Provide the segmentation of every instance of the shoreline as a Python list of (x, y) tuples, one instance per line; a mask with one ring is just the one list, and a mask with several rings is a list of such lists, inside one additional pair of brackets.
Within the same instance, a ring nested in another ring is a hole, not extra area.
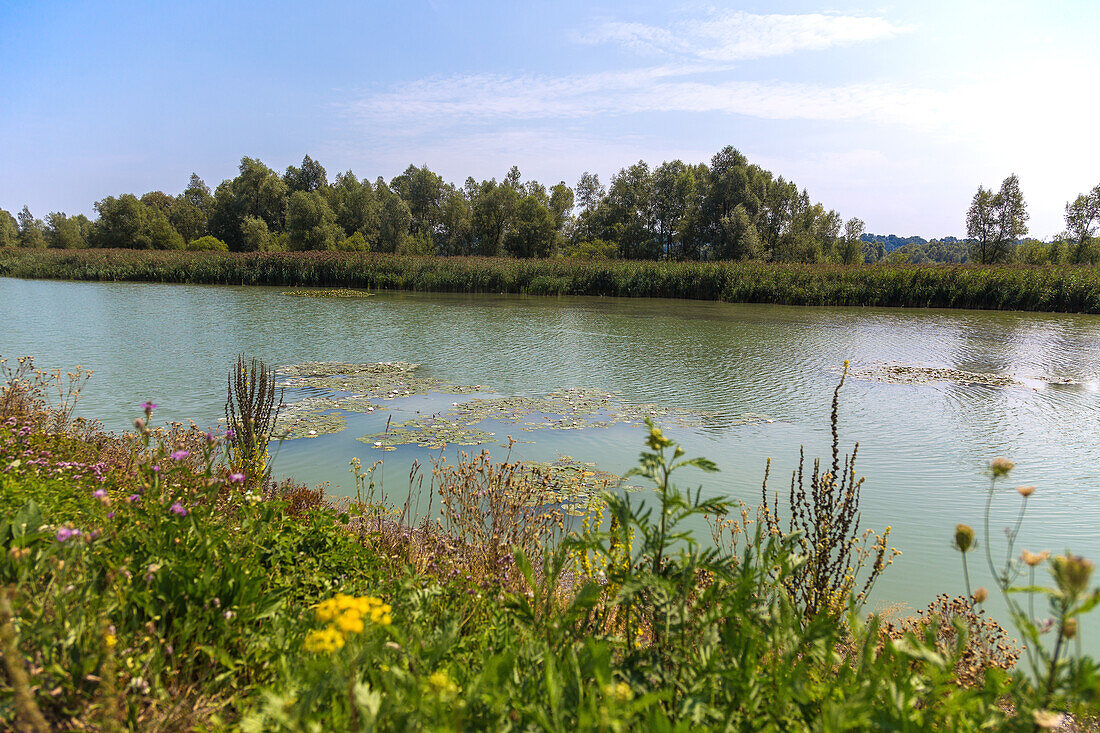
[(936, 308), (1100, 314), (1100, 270), (1091, 267), (934, 265), (853, 265), (741, 262), (595, 261), (422, 256), (375, 253), (307, 252), (220, 253), (155, 250), (24, 250), (0, 249), (0, 275), (28, 279), (345, 288), (478, 294), (565, 295), (658, 298), (785, 305)]

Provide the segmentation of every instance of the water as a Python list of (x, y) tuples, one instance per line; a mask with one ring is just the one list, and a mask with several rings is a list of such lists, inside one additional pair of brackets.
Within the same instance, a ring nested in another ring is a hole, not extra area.
[[(995, 504), (993, 548), (1004, 547), (1000, 529), (1013, 521), (1019, 500), (1011, 486), (1036, 484), (1018, 547), (1076, 552), (1100, 560), (1100, 537), (1093, 528), (1100, 511), (1100, 316), (1006, 312), (794, 307), (663, 300), (384, 293), (369, 299), (343, 300), (286, 297), (280, 288), (26, 281), (0, 277), (0, 356), (33, 355), (41, 367), (85, 366), (96, 371), (77, 412), (126, 430), (147, 398), (161, 405), (155, 417), (213, 425), (223, 412), (226, 371), (240, 352), (272, 363), (408, 361), (420, 363), (424, 374), (455, 384), (482, 384), (499, 394), (539, 394), (570, 386), (621, 392), (628, 401), (661, 403), (709, 413), (702, 428), (668, 430), (693, 455), (704, 455), (719, 463), (721, 474), (685, 478), (752, 504), (758, 503), (765, 459), (773, 458), (772, 489), (782, 493), (804, 443), (808, 456), (828, 455), (830, 397), (845, 358), (857, 369), (887, 363), (1009, 374), (1022, 386), (988, 387), (955, 383), (896, 384), (850, 378), (843, 390), (839, 421), (843, 446), (859, 441), (859, 473), (866, 476), (861, 507), (864, 527), (893, 526), (892, 543), (905, 552), (881, 579), (873, 600), (922, 607), (939, 592), (962, 593), (960, 557), (949, 545), (956, 522), (980, 526), (988, 482), (983, 469), (996, 455), (1013, 458), (1018, 466)], [(347, 462), (356, 455), (366, 464), (385, 456), (385, 486), (393, 497), (402, 492), (412, 460), (427, 462), (429, 451), (409, 445), (384, 454), (354, 438), (382, 429), (389, 412), (349, 416), (349, 429), (333, 436), (287, 442), (277, 456), (277, 472), (311, 483), (328, 481), (333, 494), (353, 491)], [(607, 429), (524, 433), (512, 456), (543, 460), (564, 453), (619, 474), (634, 465), (644, 430), (620, 425)], [(435, 396), (392, 401), (394, 423), (471, 397)], [(980, 552), (970, 555), (973, 585), (993, 586)], [(1083, 627), (1088, 649), (1100, 650), (1100, 626), (1094, 618)], [(766, 414), (773, 422), (736, 424), (744, 413)], [(507, 435), (508, 424), (486, 428)]]

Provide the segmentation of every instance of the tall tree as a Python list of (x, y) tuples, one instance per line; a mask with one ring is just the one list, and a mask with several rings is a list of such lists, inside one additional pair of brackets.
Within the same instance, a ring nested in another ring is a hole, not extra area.
[(1071, 203), (1067, 203), (1065, 209), (1065, 219), (1068, 236), (1074, 244), (1072, 255), (1073, 261), (1079, 263), (1089, 261), (1089, 252), (1092, 238), (1096, 228), (1100, 221), (1100, 183), (1089, 193), (1080, 195)]
[(376, 243), (379, 235), (379, 202), (369, 181), (357, 179), (351, 170), (338, 175), (333, 183), (327, 190), (326, 194), (338, 222), (348, 238), (358, 232), (369, 245)]
[(19, 239), (19, 233), (18, 224), (15, 218), (6, 210), (0, 209), (0, 247), (13, 247), (18, 245)]
[(322, 190), (328, 185), (326, 172), (323, 166), (306, 154), (303, 159), (300, 167), (290, 166), (286, 169), (283, 179), (290, 194), (299, 191), (308, 193)]
[(996, 198), (999, 205), (997, 211), (997, 239), (999, 247), (999, 261), (1006, 259), (1014, 246), (1016, 241), (1028, 233), (1027, 223), (1029, 216), (1024, 198), (1020, 189), (1018, 177), (1012, 174), (1003, 181)]
[(231, 250), (240, 250), (243, 245), (242, 224), (245, 216), (255, 216), (263, 219), (271, 232), (280, 232), (284, 229), (288, 200), (286, 184), (280, 176), (259, 160), (245, 157), (241, 160), (238, 177), (222, 182), (215, 191), (209, 227), (212, 234), (225, 242)]
[(46, 247), (45, 226), (43, 222), (32, 215), (29, 209), (25, 204), (18, 216), (19, 247), (39, 249)]
[(79, 219), (75, 217), (67, 217), (63, 212), (51, 212), (46, 219), (47, 228), (46, 235), (48, 246), (52, 248), (69, 249), (83, 248), (87, 246)]
[(997, 232), (998, 222), (996, 197), (990, 189), (980, 186), (972, 200), (966, 219), (967, 237), (973, 241), (970, 258), (979, 264), (988, 264), (995, 261)]
[(299, 190), (290, 195), (287, 213), (287, 224), (286, 228), (290, 249), (295, 250), (328, 250), (335, 249), (344, 236), (328, 203), (317, 191), (308, 192)]
[(409, 236), (409, 230), (412, 222), (412, 218), (408, 205), (398, 194), (391, 190), (381, 177), (376, 180), (374, 190), (379, 202), (379, 234), (377, 246), (379, 251), (392, 253), (404, 250), (405, 244)]

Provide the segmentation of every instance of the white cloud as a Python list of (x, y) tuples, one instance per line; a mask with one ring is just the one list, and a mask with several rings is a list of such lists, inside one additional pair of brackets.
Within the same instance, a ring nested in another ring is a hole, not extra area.
[(755, 14), (739, 11), (714, 12), (707, 18), (682, 21), (667, 27), (628, 22), (608, 22), (592, 31), (576, 35), (576, 41), (592, 44), (612, 43), (637, 51), (691, 57), (718, 62), (726, 62), (773, 57), (801, 51), (812, 51), (888, 39), (910, 30), (881, 18), (861, 16), (813, 14)]

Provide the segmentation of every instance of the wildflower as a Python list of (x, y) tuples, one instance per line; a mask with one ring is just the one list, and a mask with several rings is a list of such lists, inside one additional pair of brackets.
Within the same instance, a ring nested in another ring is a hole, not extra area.
[(236, 472), (229, 475), (229, 481), (233, 483), (243, 483), (246, 478), (245, 474), (240, 472)]
[(305, 638), (303, 646), (306, 651), (311, 652), (326, 652), (331, 653), (343, 647), (345, 643), (344, 635), (332, 627), (325, 627), (327, 628), (310, 632)]
[(173, 460), (179, 461), (186, 458), (191, 454), (185, 450), (178, 450), (171, 453), (170, 456)]
[(171, 505), (170, 510), (171, 512), (176, 514), (181, 517), (187, 516), (188, 511), (183, 507), (181, 503), (177, 501)]
[(363, 631), (364, 627), (363, 621), (361, 616), (358, 612), (349, 609), (340, 615), (335, 621), (335, 625), (342, 631), (348, 633), (359, 633)]
[(154, 473), (159, 473), (161, 469), (159, 465), (154, 465), (150, 468), (153, 472)]
[(605, 696), (623, 702), (633, 699), (634, 695), (633, 689), (625, 682), (619, 682), (617, 683), (604, 685), (603, 690)]
[(105, 645), (109, 648), (115, 648), (117, 641), (117, 637), (112, 633), (107, 633), (104, 637), (104, 641)]
[(990, 463), (989, 468), (994, 478), (1005, 476), (1016, 466), (1012, 461), (1002, 457), (1000, 457), (995, 459)]
[(432, 691), (442, 696), (448, 696), (456, 694), (459, 690), (458, 686), (449, 676), (446, 671), (438, 670), (428, 677), (428, 684)]
[(55, 536), (57, 542), (62, 543), (66, 542), (71, 539), (79, 537), (81, 533), (79, 529), (63, 527), (58, 529)]
[(658, 427), (649, 422), (650, 434), (646, 441), (648, 446), (653, 450), (658, 450), (672, 445), (672, 441), (664, 436), (662, 430)]
[(139, 432), (144, 432), (146, 424), (145, 420), (139, 417), (134, 420), (134, 425), (135, 429)]
[(92, 494), (94, 498), (100, 499), (105, 498), (107, 494), (106, 490), (102, 489), (97, 489)]
[(971, 548), (974, 538), (974, 530), (969, 526), (961, 523), (956, 525), (955, 536), (955, 546), (960, 552), (965, 553)]
[(235, 436), (236, 434), (234, 429), (230, 428), (226, 430), (225, 437), (231, 440), (236, 437)]
[(140, 500), (140, 496), (137, 494), (131, 494), (127, 499), (128, 502), (132, 503), (136, 503)]
[(1021, 555), (1021, 559), (1027, 566), (1034, 567), (1040, 564), (1047, 559), (1050, 555), (1049, 551), (1044, 551), (1040, 553), (1033, 553), (1027, 550), (1023, 550)]
[(1034, 486), (1019, 486), (1016, 490), (1022, 497), (1027, 498), (1031, 496), (1034, 492), (1036, 487)]
[(1094, 566), (1092, 562), (1080, 556), (1069, 554), (1065, 556), (1054, 557), (1052, 573), (1059, 589), (1068, 596), (1075, 598), (1086, 590)]
[(973, 594), (973, 599), (976, 604), (980, 604), (987, 600), (988, 596), (988, 590), (983, 587), (979, 587)]

